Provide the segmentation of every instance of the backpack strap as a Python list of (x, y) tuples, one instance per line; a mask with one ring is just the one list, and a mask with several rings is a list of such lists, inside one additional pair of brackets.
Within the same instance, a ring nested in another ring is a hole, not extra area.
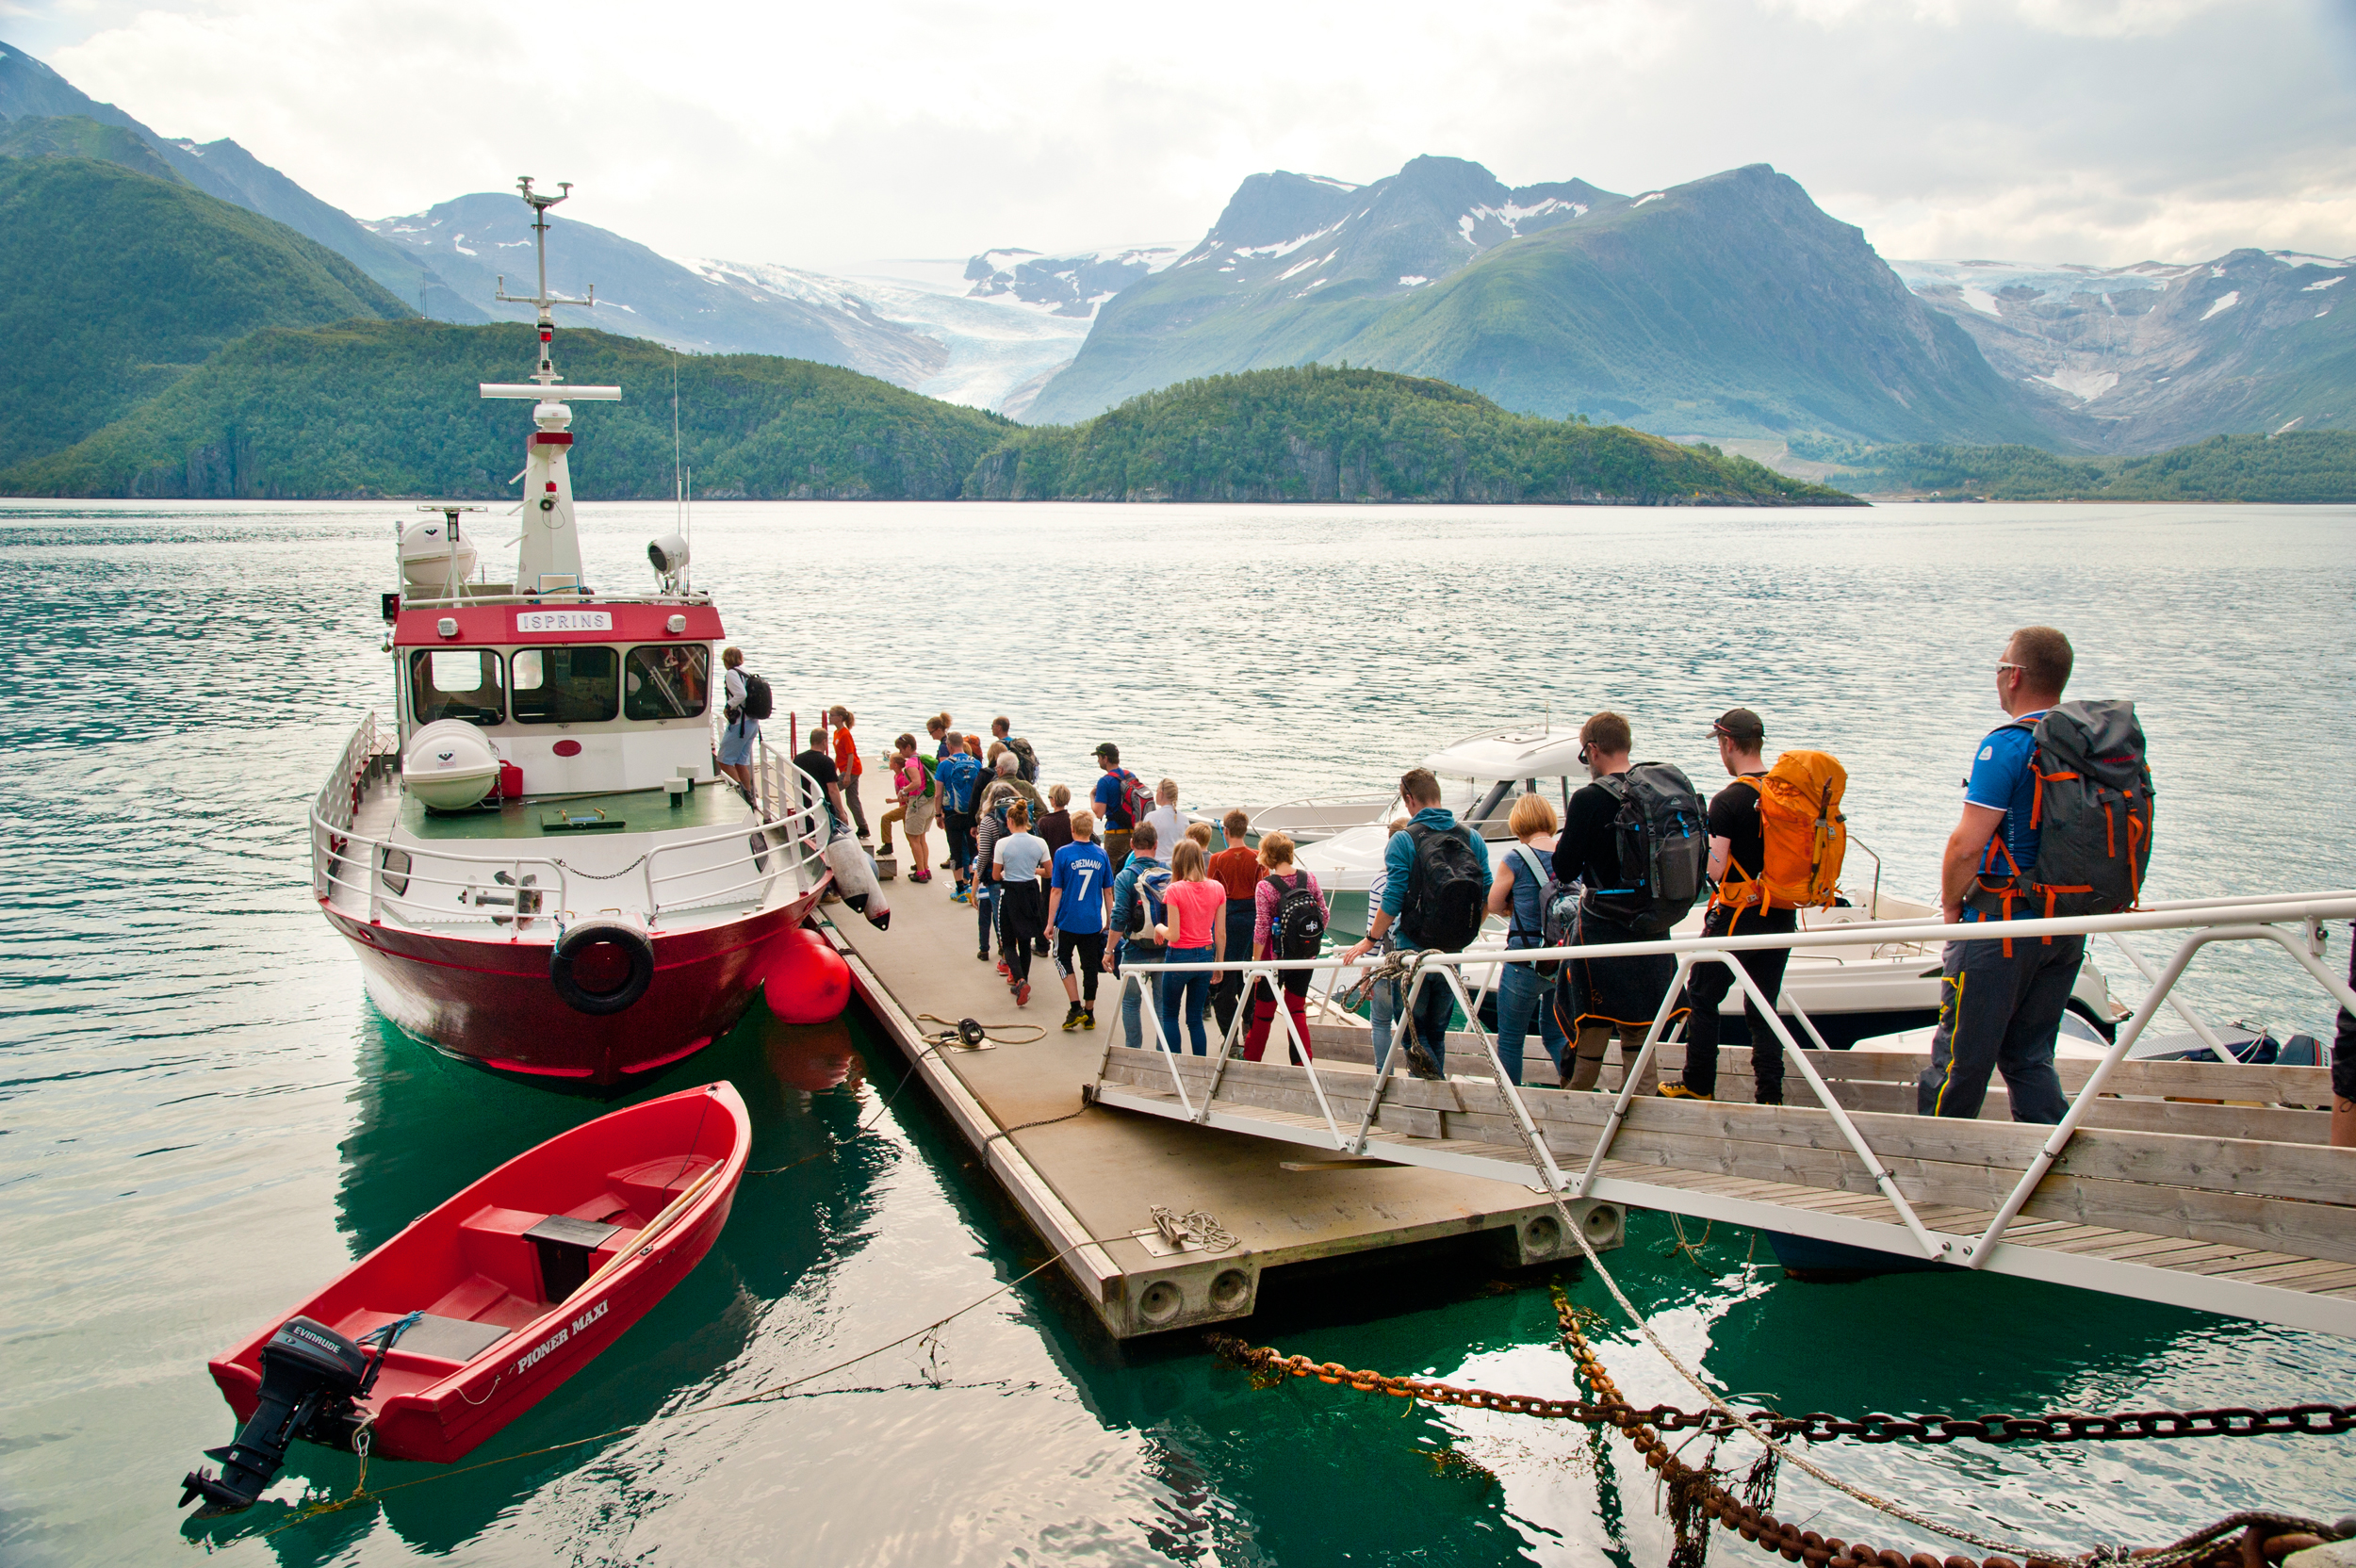
[(1543, 938), (1545, 890), (1551, 874), (1541, 865), (1534, 851), (1525, 842), (1517, 842), (1513, 847), (1516, 856), (1531, 874), (1535, 898), (1539, 902), (1541, 927), (1534, 931), (1509, 928), (1509, 936), (1515, 934)]

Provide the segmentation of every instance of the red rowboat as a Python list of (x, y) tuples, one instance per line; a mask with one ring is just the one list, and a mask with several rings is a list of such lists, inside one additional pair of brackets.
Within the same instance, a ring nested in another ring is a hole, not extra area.
[(224, 1472), (188, 1476), (186, 1500), (203, 1494), (211, 1513), (248, 1506), (275, 1474), (293, 1437), (352, 1449), (364, 1430), (372, 1455), (445, 1463), (467, 1454), (580, 1370), (658, 1301), (706, 1254), (725, 1223), (750, 1149), (750, 1118), (737, 1090), (725, 1082), (664, 1097), (592, 1120), (517, 1156), (412, 1223), (278, 1323), (209, 1365), (242, 1427), (235, 1444), (210, 1451)]

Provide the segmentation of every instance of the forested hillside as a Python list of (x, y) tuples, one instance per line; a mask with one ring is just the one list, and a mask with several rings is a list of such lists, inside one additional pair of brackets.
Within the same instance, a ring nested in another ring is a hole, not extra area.
[[(401, 318), (409, 309), (342, 257), (274, 221), (195, 190), (164, 172), (158, 177), (90, 156), (0, 156), (0, 466), (57, 449), (88, 435), (164, 389), (231, 342), (263, 326), (323, 324), (357, 317)], [(87, 140), (105, 139), (107, 129), (86, 120), (39, 125), (42, 146), (85, 127)]]
[(1839, 492), (1787, 478), (1756, 463), (1621, 428), (1513, 414), (1462, 387), (1374, 370), (1308, 367), (1208, 378), (1136, 398), (1081, 425), (1025, 430), (984, 458), (965, 491), (984, 498), (1224, 501), (1614, 502), (1673, 504), (1841, 504), (1852, 499)]
[(1847, 462), (1839, 482), (1858, 491), (1978, 496), (1993, 500), (2328, 502), (2356, 503), (2356, 433), (2329, 431), (2277, 435), (2221, 435), (2142, 458), (2066, 459), (2031, 447), (1894, 446), (1824, 456)]
[[(244, 339), (123, 420), (69, 449), (0, 473), (0, 492), (56, 496), (500, 498), (518, 460), (522, 404), (480, 400), (476, 384), (523, 380), (535, 359), (532, 328), (521, 325), (466, 327), (411, 321), (352, 321), (319, 331), (265, 331)], [(572, 383), (621, 384), (621, 403), (584, 402), (576, 407), (576, 484), (584, 499), (672, 494), (671, 375), (678, 369), (685, 456), (700, 495), (720, 498), (955, 498), (977, 459), (1017, 427), (1000, 416), (924, 398), (858, 373), (808, 362), (754, 355), (677, 356), (645, 340), (569, 330), (559, 334), (558, 362)]]

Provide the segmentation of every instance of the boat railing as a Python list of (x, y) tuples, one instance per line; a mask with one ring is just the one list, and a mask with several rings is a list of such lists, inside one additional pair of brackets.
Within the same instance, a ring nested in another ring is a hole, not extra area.
[[(789, 760), (778, 760), (763, 746), (757, 757), (755, 808), (763, 819), (752, 828), (736, 827), (693, 839), (667, 841), (647, 852), (645, 862), (650, 921), (663, 915), (757, 896), (764, 899), (781, 874), (794, 875), (797, 896), (812, 887), (812, 870), (833, 824), (820, 786)], [(658, 869), (666, 862), (692, 858), (692, 852), (732, 841), (747, 846), (743, 854), (665, 872)], [(664, 889), (684, 883), (695, 884), (680, 897), (665, 898)], [(740, 879), (718, 887), (709, 886), (712, 878), (732, 875)]]
[[(571, 907), (570, 887), (563, 862), (547, 857), (467, 855), (336, 830), (314, 815), (314, 855), (322, 867), (315, 883), (319, 898), (330, 901), (337, 890), (352, 893), (365, 905), (367, 920), (375, 924), (389, 919), (415, 927), (473, 922), (508, 927), (517, 936), (536, 919), (554, 917)], [(454, 908), (427, 904), (419, 893), (455, 890)], [(364, 879), (348, 873), (364, 855), (368, 866)]]
[[(1698, 963), (1720, 963), (1752, 1003), (1926, 1259), (1981, 1268), (2103, 1093), (2105, 1084), (2163, 1005), (2173, 1005), (2173, 990), (2192, 959), (2211, 944), (2267, 942), (2288, 953), (2339, 1005), (2356, 1014), (2356, 990), (2323, 963), (2325, 922), (2356, 919), (2356, 890), (2164, 902), (2113, 915), (1947, 924), (1939, 916), (1907, 923), (1860, 923), (1806, 931), (1460, 954), (1418, 952), (1405, 962), (1393, 1027), (1405, 1027), (1425, 985), (1447, 986), (1494, 1073), (1494, 1086), (1512, 1111), (1540, 1186), (1571, 1200), (1587, 1198), (1627, 1117), (1637, 1088), (1664, 1040), (1690, 972)], [(2156, 969), (2137, 959), (2151, 984), (1979, 1236), (1939, 1236), (1925, 1225), (1784, 1021), (1790, 1016), (1821, 1050), (1824, 1042), (1802, 1009), (1763, 993), (1738, 959), (1746, 951), (1873, 945), (1898, 940), (1925, 943), (2102, 936), (2118, 941), (2135, 931), (2182, 933), (2172, 955)], [(1466, 967), (1664, 955), (1676, 957), (1676, 971), (1583, 1167), (1575, 1177), (1566, 1174), (1506, 1070), (1462, 975)], [(1190, 1094), (1172, 1041), (1165, 1037), (1152, 982), (1156, 976), (1241, 968), (1248, 997), (1262, 984), (1276, 991), (1286, 972), (1372, 969), (1373, 964), (1330, 956), (1311, 960), (1122, 964), (1120, 1003), (1136, 987), (1147, 1041), (1108, 1038), (1097, 1083), (1101, 1093), (1117, 1046), (1149, 1044), (1164, 1053), (1172, 1088), (1186, 1120), (1212, 1125), (1212, 1102), (1252, 1007), (1238, 1007), (1200, 1086), (1201, 1103)], [(1386, 1050), (1374, 1066), (1375, 1082), (1354, 1131), (1345, 1131), (1334, 1115), (1317, 1064), (1281, 1004), (1274, 1016), (1338, 1153), (1361, 1158), (1402, 1050)], [(1219, 1125), (1236, 1124), (1225, 1111)]]
[(708, 607), (712, 603), (710, 594), (668, 595), (658, 593), (635, 593), (597, 596), (584, 590), (578, 593), (555, 590), (547, 593), (516, 592), (426, 596), (402, 592), (399, 608), (416, 610), (508, 606), (548, 608), (612, 607), (618, 605), (650, 605), (686, 608)]

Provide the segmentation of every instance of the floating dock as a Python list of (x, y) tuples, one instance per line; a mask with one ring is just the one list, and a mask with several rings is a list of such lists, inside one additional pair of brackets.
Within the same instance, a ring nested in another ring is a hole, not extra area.
[[(1249, 1315), (1255, 1306), (1263, 1269), (1450, 1238), (1486, 1236), (1502, 1262), (1531, 1266), (1580, 1255), (1547, 1198), (1526, 1181), (1350, 1158), (1113, 1110), (1086, 1101), (1111, 1058), (1146, 1055), (1111, 1043), (1118, 1035), (1118, 986), (1102, 976), (1098, 1028), (1063, 1033), (1065, 999), (1049, 959), (1034, 960), (1032, 1004), (1019, 1009), (992, 962), (976, 960), (976, 913), (951, 901), (944, 874), (928, 885), (890, 882), (891, 929), (879, 932), (838, 903), (823, 906), (831, 939), (846, 959), (860, 999), (995, 1178), (1024, 1212), (1112, 1334), (1124, 1338)], [(1035, 1024), (1047, 1032), (1038, 1042), (964, 1049), (936, 1045), (940, 1033), (966, 1017), (996, 1030)], [(1231, 1248), (1174, 1247), (1154, 1226), (1155, 1205), (1178, 1216), (1203, 1213), (1235, 1240)], [(1620, 1245), (1624, 1215), (1616, 1200), (1590, 1199), (1572, 1207), (1598, 1250)], [(1340, 1050), (1349, 1050), (1348, 1031), (1322, 1031)]]

